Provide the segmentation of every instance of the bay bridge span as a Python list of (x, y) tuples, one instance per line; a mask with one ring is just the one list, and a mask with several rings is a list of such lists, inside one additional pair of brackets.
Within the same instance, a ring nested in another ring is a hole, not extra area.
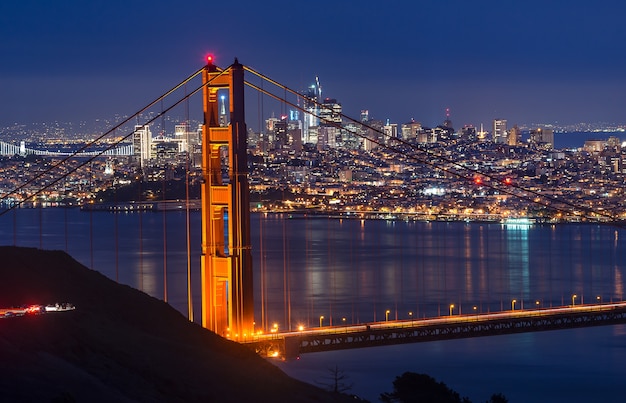
[[(344, 321), (329, 314), (319, 316), (319, 327), (310, 324), (302, 328), (291, 325), (291, 294), (289, 261), (285, 260), (282, 284), (266, 284), (263, 273), (266, 269), (260, 261), (261, 289), (266, 291), (270, 286), (285, 302), (285, 330), (278, 331), (265, 316), (268, 294), (260, 293), (261, 319), (255, 315), (258, 311), (257, 286), (253, 278), (250, 207), (249, 172), (246, 115), (244, 108), (246, 87), (270, 96), (268, 89), (244, 80), (244, 72), (263, 77), (259, 73), (236, 62), (223, 70), (210, 62), (192, 76), (202, 76), (202, 84), (192, 91), (187, 91), (181, 101), (198, 92), (202, 92), (204, 121), (202, 130), (201, 217), (199, 270), (188, 264), (187, 278), (189, 318), (193, 320), (191, 289), (192, 272), (200, 271), (201, 309), (200, 323), (216, 333), (248, 345), (261, 353), (291, 357), (302, 353), (449, 338), (470, 337), (518, 332), (625, 323), (626, 306), (612, 300), (603, 303), (599, 298), (593, 305), (573, 298), (575, 290), (563, 292), (571, 302), (560, 307), (522, 309), (512, 301), (511, 310), (467, 311), (461, 315), (458, 307), (444, 305), (444, 311), (450, 310), (450, 315), (417, 318), (389, 318), (390, 310), (384, 312), (385, 320)], [(402, 153), (417, 163), (445, 171), (445, 175), (455, 175), (470, 179), (479, 172), (485, 179), (492, 175), (456, 162), (446, 156), (416, 147), (395, 138), (384, 142), (370, 135), (367, 140), (387, 149), (392, 153)], [(493, 184), (498, 191), (546, 204), (545, 196), (535, 190)], [(586, 219), (608, 219), (606, 211), (595, 212), (565, 201), (558, 209), (570, 208)], [(29, 154), (25, 147), (1, 144), (3, 154)], [(107, 152), (132, 153), (132, 148), (112, 146)], [(345, 273), (331, 272), (330, 285), (339, 278), (345, 281)], [(309, 114), (298, 102), (290, 102), (283, 98), (282, 102)], [(421, 251), (447, 247), (428, 244)], [(149, 123), (160, 118), (169, 109), (162, 109)], [(334, 259), (330, 242), (327, 248), (328, 260)], [(343, 130), (336, 121), (328, 121), (328, 126)], [(286, 92), (292, 92), (287, 88), (269, 80)], [(364, 282), (362, 276), (354, 279), (354, 283)], [(396, 254), (405, 253), (400, 246)], [(309, 239), (301, 245), (308, 248)], [(483, 273), (491, 269), (482, 266)], [(319, 281), (315, 277), (304, 281)], [(323, 327), (325, 318), (329, 325)], [(164, 284), (168, 276), (164, 273)]]
[(106, 157), (111, 156), (133, 156), (133, 144), (121, 145), (111, 149), (75, 152), (69, 151), (59, 151), (45, 150), (27, 147), (25, 142), (21, 141), (19, 145), (8, 143), (0, 140), (0, 156), (12, 156), (17, 155), (21, 156), (34, 155), (58, 157), (66, 157), (70, 156), (75, 157), (85, 157), (102, 156)]

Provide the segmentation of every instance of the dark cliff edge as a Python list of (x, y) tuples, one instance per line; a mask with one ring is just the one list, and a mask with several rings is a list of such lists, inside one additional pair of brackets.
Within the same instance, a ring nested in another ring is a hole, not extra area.
[(321, 402), (346, 401), (347, 397), (330, 394), (314, 386), (290, 378), (279, 369), (243, 346), (224, 339), (189, 321), (180, 313), (165, 303), (130, 287), (118, 284), (99, 273), (83, 266), (64, 252), (1, 246), (0, 251), (0, 308), (28, 304), (71, 303), (77, 308), (73, 311), (0, 319), (0, 401), (55, 401), (124, 402), (137, 401), (198, 402)]

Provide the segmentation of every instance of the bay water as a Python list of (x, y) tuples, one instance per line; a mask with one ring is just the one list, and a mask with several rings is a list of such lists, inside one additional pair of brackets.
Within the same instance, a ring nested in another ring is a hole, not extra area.
[[(258, 327), (288, 329), (360, 323), (389, 319), (402, 319), (622, 300), (624, 296), (624, 233), (616, 227), (582, 224), (514, 226), (497, 223), (437, 222), (409, 222), (388, 220), (333, 219), (280, 214), (252, 214), (252, 237), (255, 280), (255, 316)], [(612, 326), (444, 341), (302, 355), (299, 360), (275, 363), (290, 375), (312, 383), (328, 384), (329, 369), (337, 367), (345, 373), (352, 393), (376, 402), (379, 393), (392, 390), (392, 380), (406, 371), (427, 373), (476, 402), (486, 400), (494, 392), (503, 392), (511, 402), (582, 401), (626, 402), (626, 325)], [(130, 213), (88, 212), (75, 209), (50, 208), (46, 209), (16, 209), (0, 217), (0, 244), (65, 250), (77, 260), (112, 279), (166, 301), (187, 316), (187, 271), (191, 269), (194, 315), (199, 318), (200, 213), (191, 211), (188, 222), (186, 211)]]

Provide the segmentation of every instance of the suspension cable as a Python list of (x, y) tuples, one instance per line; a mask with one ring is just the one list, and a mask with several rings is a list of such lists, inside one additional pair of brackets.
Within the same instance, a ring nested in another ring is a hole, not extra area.
[[(0, 212), (0, 216), (22, 205), (27, 199), (39, 195), (63, 179), (104, 154), (132, 136), (137, 131), (137, 127), (133, 131), (114, 142), (68, 171), (44, 186), (40, 188), (35, 192), (22, 200), (13, 204), (8, 208)], [(141, 130), (164, 115), (184, 101), (194, 95), (230, 69), (232, 67), (229, 66), (211, 79), (197, 87), (193, 91), (181, 98), (158, 114), (151, 118), (141, 125), (138, 125)], [(1, 198), (0, 201), (4, 198), (31, 183), (44, 174), (40, 174)], [(122, 124), (119, 124), (105, 134), (98, 137), (98, 139), (102, 139), (106, 135), (118, 128)], [(63, 163), (68, 161), (70, 157), (67, 157), (53, 167), (58, 167)], [(177, 88), (189, 81), (193, 77), (191, 76), (176, 87)], [(194, 78), (204, 68), (193, 74)], [(151, 106), (157, 103), (158, 100), (151, 102)], [(167, 91), (167, 95), (171, 94), (174, 90)], [(123, 122), (127, 123), (131, 118), (128, 118)], [(142, 109), (142, 111), (146, 110), (148, 107)], [(74, 152), (73, 156), (77, 155)], [(49, 172), (49, 169), (44, 172)], [(132, 115), (137, 116), (138, 114)]]
[[(113, 127), (93, 140), (87, 143), (72, 153), (56, 163), (51, 165), (49, 168), (41, 172), (26, 182), (4, 195), (0, 197), (0, 202), (11, 195), (15, 194), (25, 187), (34, 182), (79, 154), (79, 153), (92, 146), (127, 123), (171, 94), (188, 82), (194, 78), (203, 71), (204, 67), (203, 67), (192, 74), (176, 85), (159, 97), (151, 102), (146, 106)], [(104, 152), (100, 152), (95, 156), (100, 156)], [(120, 141), (113, 143), (117, 146), (120, 142)], [(104, 151), (107, 151), (112, 148), (108, 148)], [(89, 159), (90, 162), (93, 159)]]

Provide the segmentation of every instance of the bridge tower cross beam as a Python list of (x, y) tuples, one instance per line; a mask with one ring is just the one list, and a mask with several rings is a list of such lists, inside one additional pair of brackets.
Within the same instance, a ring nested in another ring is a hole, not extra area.
[[(204, 123), (202, 130), (202, 158), (203, 182), (201, 191), (202, 211), (202, 245), (201, 270), (202, 326), (223, 336), (242, 341), (254, 333), (254, 316), (249, 194), (247, 155), (247, 132), (244, 107), (244, 68), (236, 59), (234, 64), (223, 71), (209, 61), (203, 72), (203, 84)], [(226, 163), (228, 164), (228, 181), (221, 175)], [(229, 104), (229, 116), (224, 116), (226, 99)]]

